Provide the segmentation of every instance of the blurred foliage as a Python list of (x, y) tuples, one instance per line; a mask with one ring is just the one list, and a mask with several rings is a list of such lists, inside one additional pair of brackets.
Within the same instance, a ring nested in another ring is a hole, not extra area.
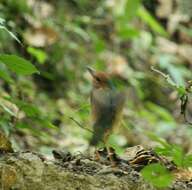
[[(187, 177), (189, 174), (187, 168), (190, 168), (192, 165), (192, 154), (185, 154), (183, 148), (179, 145), (171, 144), (167, 143), (164, 139), (160, 138), (152, 133), (148, 132), (147, 134), (151, 140), (152, 140), (158, 143), (159, 145), (155, 147), (155, 151), (158, 155), (163, 156), (172, 161), (177, 167), (178, 168), (186, 169), (186, 173), (183, 176)], [(155, 186), (160, 187), (168, 187), (172, 183), (174, 179), (173, 174), (165, 166), (158, 163), (153, 163), (148, 165), (140, 172), (145, 180), (151, 183)]]
[(173, 144), (171, 144), (167, 143), (164, 139), (160, 138), (153, 134), (149, 133), (148, 132), (148, 136), (153, 140), (160, 144), (160, 146), (155, 147), (155, 150), (158, 155), (161, 155), (166, 156), (166, 157), (171, 159), (176, 166), (184, 168), (187, 168), (191, 166), (192, 164), (192, 154), (185, 154), (184, 151), (181, 146)]
[[(0, 76), (2, 80), (0, 80), (0, 112), (1, 116), (0, 125), (6, 134), (10, 136), (15, 149), (28, 148), (40, 151), (49, 155), (53, 147), (67, 148), (71, 151), (83, 151), (87, 149), (89, 140), (92, 134), (76, 125), (70, 118), (71, 117), (78, 121), (86, 128), (91, 129), (89, 94), (91, 89), (90, 77), (86, 71), (87, 65), (99, 70), (104, 70), (111, 73), (116, 77), (122, 80), (127, 92), (128, 96), (124, 112), (124, 119), (120, 128), (110, 137), (109, 144), (114, 147), (121, 154), (126, 147), (138, 144), (153, 147), (157, 145), (144, 132), (149, 131), (175, 145), (175, 151), (183, 157), (184, 153), (192, 151), (191, 138), (192, 130), (180, 114), (181, 103), (180, 98), (187, 95), (190, 103), (190, 93), (185, 90), (191, 77), (191, 68), (192, 62), (190, 57), (192, 52), (191, 15), (182, 11), (180, 3), (173, 6), (173, 0), (168, 2), (152, 0), (64, 0), (53, 1), (27, 0), (1, 0), (0, 5)], [(190, 111), (192, 107), (190, 104), (185, 108), (189, 119), (191, 118)]]
[(160, 188), (167, 187), (172, 184), (173, 177), (167, 169), (163, 166), (157, 163), (155, 164), (151, 164), (145, 167), (141, 172), (144, 179), (151, 183), (155, 186)]

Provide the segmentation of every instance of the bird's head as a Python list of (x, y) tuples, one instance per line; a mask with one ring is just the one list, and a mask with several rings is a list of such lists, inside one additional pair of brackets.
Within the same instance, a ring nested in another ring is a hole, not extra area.
[(104, 72), (99, 71), (95, 71), (95, 70), (89, 67), (87, 67), (87, 69), (91, 75), (93, 80), (93, 87), (96, 88), (112, 88), (112, 85), (110, 81), (110, 75)]

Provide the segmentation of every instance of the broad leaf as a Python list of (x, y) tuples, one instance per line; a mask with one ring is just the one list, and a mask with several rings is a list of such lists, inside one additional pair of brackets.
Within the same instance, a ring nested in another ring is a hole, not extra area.
[(23, 103), (24, 104), (20, 106), (20, 109), (25, 112), (25, 114), (29, 117), (41, 117), (41, 113), (37, 106), (26, 103), (25, 104)]
[(127, 0), (125, 11), (126, 18), (130, 20), (131, 19), (135, 17), (133, 16), (136, 16), (138, 8), (140, 7), (141, 1), (142, 0)]
[(162, 188), (160, 187), (167, 187), (172, 184), (173, 178), (170, 172), (163, 166), (157, 163), (156, 164), (152, 164), (145, 167), (141, 172), (142, 175), (145, 180), (153, 184), (154, 186)]
[(164, 147), (168, 149), (171, 149), (173, 147), (169, 144), (165, 141), (165, 140), (150, 132), (146, 132), (146, 135), (152, 140), (159, 143)]
[(42, 64), (46, 61), (47, 57), (47, 56), (46, 52), (40, 49), (34, 48), (32, 47), (28, 47), (27, 50), (30, 54), (34, 56), (40, 64)]
[(140, 7), (140, 9), (138, 11), (138, 16), (147, 24), (148, 24), (153, 31), (163, 36), (168, 36), (168, 34), (165, 30), (158, 22), (144, 7)]
[(192, 167), (192, 154), (188, 154), (190, 155), (186, 155), (183, 160), (183, 167), (187, 167), (185, 168), (189, 167)]
[(9, 69), (17, 74), (22, 75), (29, 75), (35, 73), (39, 73), (35, 66), (28, 61), (22, 58), (15, 55), (11, 55), (1, 54), (0, 57), (0, 62), (4, 63)]
[(12, 116), (16, 116), (16, 115), (11, 109), (1, 102), (0, 103), (0, 107), (7, 113)]
[(1, 78), (7, 82), (9, 83), (13, 83), (13, 81), (10, 75), (9, 74), (9, 73), (4, 65), (0, 65), (0, 78)]

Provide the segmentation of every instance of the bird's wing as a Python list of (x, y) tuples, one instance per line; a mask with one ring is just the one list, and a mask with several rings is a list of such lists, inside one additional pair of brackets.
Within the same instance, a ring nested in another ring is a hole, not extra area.
[(107, 130), (112, 129), (114, 123), (118, 114), (122, 110), (125, 99), (125, 97), (123, 93), (117, 92), (113, 90), (107, 89), (97, 89), (92, 92), (91, 99), (92, 110), (93, 114), (94, 124), (93, 128), (94, 132), (93, 139), (92, 137), (91, 144), (93, 145), (97, 144), (102, 138), (104, 134)]
[(108, 116), (109, 118), (115, 114), (116, 114), (116, 112), (121, 110), (124, 104), (125, 100), (125, 93), (123, 92), (118, 92), (114, 90), (106, 89), (96, 89), (98, 90), (94, 90), (91, 95), (91, 102), (93, 113), (96, 117), (94, 120), (96, 120), (101, 116)]

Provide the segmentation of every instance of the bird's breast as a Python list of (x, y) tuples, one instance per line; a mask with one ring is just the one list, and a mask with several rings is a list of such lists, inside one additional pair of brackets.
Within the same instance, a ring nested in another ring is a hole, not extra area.
[(106, 118), (109, 124), (110, 123), (114, 121), (115, 123), (115, 118), (117, 118), (117, 116), (122, 110), (125, 98), (123, 93), (119, 92), (115, 90), (109, 89), (94, 89), (91, 94), (91, 101), (93, 120), (94, 122), (102, 118)]

